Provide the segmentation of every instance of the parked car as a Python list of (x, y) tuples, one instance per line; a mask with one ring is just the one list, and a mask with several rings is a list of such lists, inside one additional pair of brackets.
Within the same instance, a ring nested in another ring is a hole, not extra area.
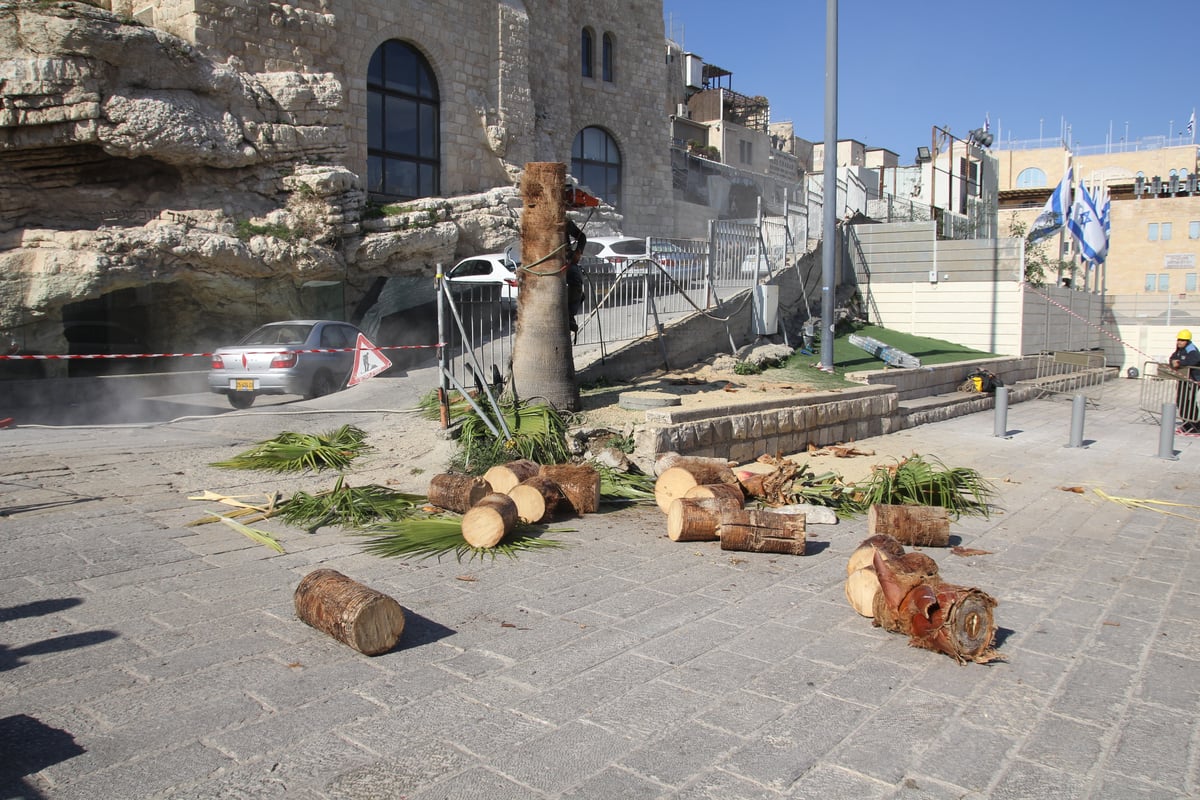
[[(704, 275), (704, 257), (698, 254), (690, 253), (673, 243), (651, 238), (649, 251), (646, 238), (619, 236), (590, 237), (584, 249), (585, 255), (603, 259), (613, 266), (616, 272), (623, 277), (640, 277), (648, 272), (654, 283), (669, 283), (662, 278), (664, 273), (678, 283), (685, 286), (691, 281), (700, 280)], [(654, 261), (658, 266), (648, 263)]]
[(515, 303), (518, 291), (518, 283), (516, 271), (519, 266), (507, 253), (493, 253), (464, 258), (446, 273), (446, 280), (455, 284), (491, 284), (499, 287), (499, 297), (502, 302)]
[(300, 395), (309, 399), (344, 389), (352, 372), (359, 329), (345, 322), (322, 320), (290, 320), (263, 325), (242, 338), (236, 345), (218, 348), (213, 354), (208, 379), (210, 391), (226, 395), (231, 405), (239, 409), (250, 407), (258, 395)]

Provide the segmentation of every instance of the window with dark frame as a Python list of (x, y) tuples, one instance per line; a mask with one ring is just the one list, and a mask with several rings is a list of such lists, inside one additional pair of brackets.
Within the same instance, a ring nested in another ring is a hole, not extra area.
[(590, 28), (583, 28), (581, 34), (581, 75), (585, 78), (590, 78), (594, 77), (594, 36)]
[(597, 127), (588, 127), (581, 130), (576, 136), (572, 146), (571, 172), (581, 185), (619, 210), (621, 206), (621, 154), (615, 141), (604, 129)]
[(614, 81), (614, 68), (615, 46), (614, 37), (611, 32), (607, 32), (603, 35), (602, 44), (602, 80), (610, 83)]
[(440, 101), (436, 78), (425, 57), (411, 45), (397, 40), (390, 40), (381, 45), (372, 56), (368, 69), (367, 115), (368, 143), (367, 186), (369, 194), (380, 198), (406, 200), (440, 195)]

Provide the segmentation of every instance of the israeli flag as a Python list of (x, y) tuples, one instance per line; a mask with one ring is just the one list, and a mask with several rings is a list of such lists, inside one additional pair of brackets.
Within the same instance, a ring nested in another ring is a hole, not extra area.
[(1086, 262), (1101, 263), (1105, 261), (1108, 247), (1108, 239), (1105, 227), (1105, 215), (1098, 207), (1085, 185), (1081, 184), (1075, 198), (1067, 225), (1068, 229), (1079, 245), (1081, 256)]
[(1027, 235), (1028, 241), (1032, 244), (1058, 231), (1065, 223), (1070, 206), (1070, 198), (1073, 173), (1073, 169), (1069, 168), (1067, 173), (1048, 199), (1043, 209), (1033, 223)]

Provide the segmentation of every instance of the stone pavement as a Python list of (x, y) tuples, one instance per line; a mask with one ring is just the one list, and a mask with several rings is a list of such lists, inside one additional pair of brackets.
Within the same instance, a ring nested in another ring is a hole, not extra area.
[[(401, 419), (398, 414), (349, 412), (288, 419), (232, 415), (147, 428), (0, 429), (0, 797), (95, 798), (825, 798), (1170, 798), (1200, 794), (1200, 588), (1188, 581), (1200, 570), (1196, 507), (1133, 510), (1095, 494), (1200, 504), (1198, 438), (1176, 438), (1177, 460), (1158, 458), (1158, 428), (1137, 410), (1138, 383), (1116, 380), (1086, 416), (1083, 447), (1070, 448), (1070, 398), (1031, 401), (1010, 406), (1007, 437), (995, 437), (989, 411), (857, 443), (880, 453), (936, 455), (949, 465), (976, 467), (998, 487), (1001, 513), (953, 523), (954, 542), (992, 552), (965, 558), (929, 548), (948, 580), (981, 588), (997, 597), (1001, 663), (962, 666), (872, 626), (842, 596), (846, 558), (867, 532), (864, 519), (810, 528), (810, 553), (803, 558), (722, 552), (716, 543), (672, 543), (654, 506), (609, 510), (555, 526), (568, 547), (490, 561), (387, 560), (364, 554), (353, 536), (327, 529), (309, 535), (270, 521), (288, 551), (279, 555), (220, 525), (186, 526), (211, 506), (186, 499), (201, 489), (241, 494), (328, 486), (324, 478), (293, 479), (217, 470), (208, 465), (282, 429), (319, 430), (349, 421), (381, 433)], [(291, 595), (301, 578), (315, 567), (330, 567), (396, 598), (408, 611), (408, 625), (396, 650), (366, 658), (295, 619)], [(388, 466), (407, 480), (428, 480), (404, 463)]]

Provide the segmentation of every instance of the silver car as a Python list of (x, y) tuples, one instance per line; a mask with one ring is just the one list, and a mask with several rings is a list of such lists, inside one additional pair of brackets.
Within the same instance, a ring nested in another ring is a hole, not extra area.
[(213, 354), (208, 380), (211, 391), (226, 395), (233, 408), (249, 408), (258, 395), (300, 395), (308, 399), (345, 389), (353, 367), (359, 328), (344, 322), (316, 320), (292, 320), (267, 324), (254, 330), (233, 346), (219, 348)]

